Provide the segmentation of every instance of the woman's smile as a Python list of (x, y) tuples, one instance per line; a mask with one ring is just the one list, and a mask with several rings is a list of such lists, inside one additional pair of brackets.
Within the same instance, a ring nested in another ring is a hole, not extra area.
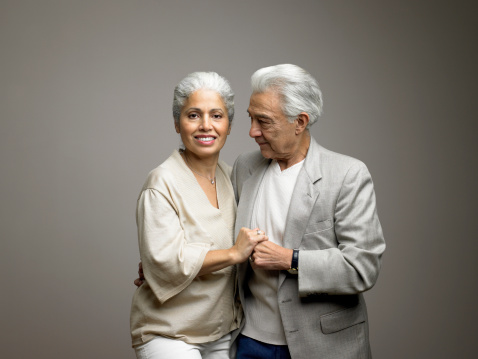
[(204, 145), (213, 145), (216, 139), (216, 136), (206, 135), (197, 135), (199, 136), (194, 136), (198, 143)]

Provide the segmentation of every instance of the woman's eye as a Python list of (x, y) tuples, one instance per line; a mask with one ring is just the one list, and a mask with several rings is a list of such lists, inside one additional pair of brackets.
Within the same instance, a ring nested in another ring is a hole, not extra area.
[(222, 117), (222, 115), (220, 114), (215, 114), (214, 113), (213, 118), (217, 119), (221, 119)]
[(198, 114), (194, 113), (190, 113), (188, 117), (192, 119), (196, 119), (199, 118)]

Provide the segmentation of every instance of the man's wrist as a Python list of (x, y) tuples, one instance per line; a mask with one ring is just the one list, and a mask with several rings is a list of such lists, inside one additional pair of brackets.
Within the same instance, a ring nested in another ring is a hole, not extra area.
[(299, 250), (297, 249), (293, 249), (292, 259), (291, 261), (291, 265), (288, 271), (291, 274), (298, 274), (299, 264)]

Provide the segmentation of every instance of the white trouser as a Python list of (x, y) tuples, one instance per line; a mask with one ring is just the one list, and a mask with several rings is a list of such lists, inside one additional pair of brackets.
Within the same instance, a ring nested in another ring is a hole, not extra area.
[(135, 347), (136, 355), (138, 359), (202, 359), (229, 359), (229, 351), (231, 343), (231, 334), (228, 334), (215, 341), (201, 344), (189, 344), (181, 340), (170, 339), (162, 336), (158, 336), (146, 343)]

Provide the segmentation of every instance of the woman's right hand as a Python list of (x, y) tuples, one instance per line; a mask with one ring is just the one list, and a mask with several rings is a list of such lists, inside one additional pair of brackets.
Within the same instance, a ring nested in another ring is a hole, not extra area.
[(268, 238), (263, 231), (260, 231), (259, 228), (251, 229), (244, 227), (242, 227), (239, 232), (234, 245), (231, 249), (233, 250), (237, 261), (237, 263), (241, 263), (248, 259), (252, 253), (256, 245), (261, 242), (268, 240)]
[(252, 230), (247, 228), (241, 228), (237, 237), (235, 243), (232, 247), (227, 249), (211, 250), (207, 253), (202, 266), (197, 276), (201, 276), (207, 274), (220, 270), (228, 266), (234, 265), (246, 261), (252, 253), (257, 244), (258, 244), (269, 239), (264, 233), (257, 228)]

